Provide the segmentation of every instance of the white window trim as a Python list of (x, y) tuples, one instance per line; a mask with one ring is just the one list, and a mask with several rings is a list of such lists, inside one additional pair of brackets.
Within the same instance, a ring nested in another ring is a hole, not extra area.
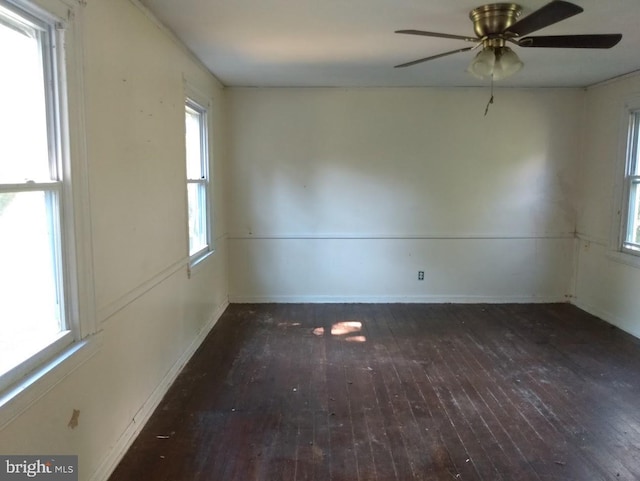
[(55, 79), (57, 116), (54, 127), (57, 131), (58, 143), (57, 148), (63, 173), (59, 188), (61, 205), (60, 212), (65, 299), (64, 308), (68, 326), (71, 330), (69, 343), (60, 346), (61, 338), (33, 357), (38, 363), (29, 362), (29, 369), (19, 372), (19, 378), (8, 387), (0, 392), (0, 428), (41, 397), (81, 364), (98, 352), (102, 337), (96, 334), (95, 298), (92, 262), (90, 212), (86, 155), (84, 111), (84, 83), (82, 73), (83, 50), (82, 19), (83, 2), (72, 0), (4, 0), (20, 9), (55, 26), (56, 47), (54, 57), (50, 59)]
[(629, 209), (631, 202), (632, 183), (636, 183), (640, 180), (640, 176), (632, 173), (638, 170), (638, 166), (632, 170), (630, 163), (630, 158), (635, 157), (634, 162), (638, 162), (638, 138), (640, 134), (640, 101), (637, 106), (627, 106), (627, 118), (626, 141), (624, 149), (624, 181), (621, 219), (620, 236), (620, 246), (622, 252), (636, 256), (640, 255), (640, 245), (626, 241), (629, 234), (630, 213)]
[[(203, 112), (205, 121), (206, 132), (202, 139), (202, 150), (207, 160), (206, 164), (204, 167), (206, 179), (188, 179), (185, 185), (191, 183), (205, 183), (206, 187), (207, 229), (207, 235), (208, 239), (207, 246), (201, 250), (191, 255), (189, 253), (189, 240), (188, 221), (185, 230), (187, 250), (187, 255), (189, 259), (188, 272), (189, 278), (193, 269), (215, 253), (215, 221), (212, 184), (213, 160), (211, 140), (212, 138), (212, 119), (211, 110), (213, 102), (211, 97), (196, 88), (186, 79), (183, 79), (184, 91), (184, 105), (192, 108), (195, 110)], [(188, 198), (185, 188), (185, 200), (188, 209)]]
[(640, 253), (624, 247), (627, 232), (628, 202), (627, 203), (629, 180), (627, 175), (628, 143), (630, 128), (630, 119), (633, 112), (640, 110), (640, 93), (624, 99), (621, 106), (621, 114), (619, 122), (619, 136), (614, 185), (614, 196), (611, 231), (608, 257), (617, 262), (640, 267)]

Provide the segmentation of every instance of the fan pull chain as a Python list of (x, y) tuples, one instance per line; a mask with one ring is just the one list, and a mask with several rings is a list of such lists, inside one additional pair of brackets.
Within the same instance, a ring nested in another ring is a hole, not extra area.
[(487, 114), (489, 109), (490, 105), (494, 103), (493, 84), (494, 83), (493, 74), (491, 76), (491, 94), (489, 102), (488, 101), (484, 114), (485, 118)]

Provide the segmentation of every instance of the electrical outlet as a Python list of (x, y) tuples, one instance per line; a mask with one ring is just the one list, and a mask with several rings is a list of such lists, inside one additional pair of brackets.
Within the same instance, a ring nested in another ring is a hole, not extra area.
[(418, 271), (418, 280), (420, 280), (420, 281), (424, 280), (424, 271)]

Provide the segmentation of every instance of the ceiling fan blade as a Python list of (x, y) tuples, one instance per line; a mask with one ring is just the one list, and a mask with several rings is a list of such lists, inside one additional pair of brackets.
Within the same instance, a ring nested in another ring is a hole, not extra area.
[(462, 40), (470, 42), (478, 42), (479, 38), (456, 35), (425, 31), (419, 30), (414, 30), (410, 29), (408, 30), (399, 30), (394, 32), (396, 33), (407, 34), (424, 36), (444, 38)]
[(504, 33), (510, 33), (519, 36), (527, 35), (533, 32), (561, 21), (584, 11), (578, 6), (568, 2), (560, 0), (554, 0), (515, 23), (506, 29)]
[(595, 34), (593, 35), (571, 35), (526, 37), (521, 39), (516, 43), (522, 47), (562, 48), (576, 48), (605, 49), (610, 48), (616, 45), (622, 39), (622, 34)]
[(393, 68), (401, 68), (411, 66), (420, 63), (450, 55), (457, 53), (471, 50), (476, 47), (466, 47), (468, 48), (463, 48), (432, 56), (416, 60), (398, 65)]

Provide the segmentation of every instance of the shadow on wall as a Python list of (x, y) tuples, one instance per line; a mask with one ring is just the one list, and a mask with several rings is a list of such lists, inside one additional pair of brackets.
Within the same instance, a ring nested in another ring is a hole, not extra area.
[[(325, 249), (316, 250), (317, 243), (292, 256), (286, 239), (323, 240), (333, 237), (355, 239), (503, 236), (510, 237), (573, 232), (571, 185), (566, 179), (575, 156), (575, 127), (566, 119), (573, 118), (579, 102), (574, 94), (502, 90), (491, 119), (481, 118), (486, 92), (480, 89), (407, 89), (403, 91), (392, 89), (270, 89), (259, 91), (237, 92), (231, 113), (238, 133), (232, 147), (232, 236), (244, 239), (267, 237), (271, 244), (252, 244), (248, 249), (267, 249), (253, 254), (249, 273), (240, 275), (239, 290), (262, 286), (261, 293), (272, 293), (274, 287), (287, 282), (274, 276), (274, 257), (302, 263), (300, 268), (283, 268), (281, 272), (298, 277), (294, 282), (305, 283), (304, 275), (312, 271), (328, 288), (321, 292), (312, 288), (312, 293), (323, 295), (330, 289), (330, 277), (348, 277), (357, 267), (347, 264), (328, 266), (326, 260), (313, 259)], [(420, 260), (396, 253), (395, 257), (404, 257), (406, 265), (394, 265), (396, 270), (412, 269)], [(518, 122), (504, 122), (511, 117)]]

